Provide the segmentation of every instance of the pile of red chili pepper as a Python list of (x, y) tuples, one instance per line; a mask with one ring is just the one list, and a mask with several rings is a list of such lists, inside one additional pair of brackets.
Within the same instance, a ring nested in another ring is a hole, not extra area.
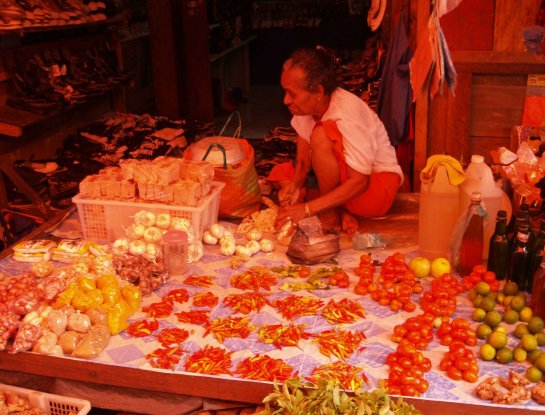
[(214, 284), (213, 280), (214, 276), (190, 276), (183, 280), (184, 284), (192, 286), (209, 287), (213, 284)]
[(214, 307), (218, 305), (219, 301), (218, 297), (214, 294), (208, 291), (206, 291), (201, 293), (194, 295), (193, 300), (193, 305), (199, 307)]
[(173, 310), (173, 301), (162, 301), (160, 302), (153, 303), (148, 306), (142, 308), (142, 311), (147, 313), (147, 318), (165, 318), (170, 316)]
[(259, 341), (266, 344), (272, 344), (278, 348), (293, 346), (297, 347), (300, 339), (308, 339), (312, 336), (304, 331), (305, 325), (294, 325), (292, 324), (288, 325), (277, 324), (273, 325), (264, 325), (259, 328), (258, 337)]
[(314, 384), (318, 384), (320, 380), (329, 379), (336, 381), (346, 390), (360, 390), (364, 383), (368, 383), (368, 379), (367, 377), (360, 368), (352, 366), (343, 361), (339, 361), (320, 366), (315, 368), (307, 379)]
[(251, 326), (250, 321), (247, 317), (221, 317), (212, 321), (205, 325), (206, 332), (205, 330), (204, 336), (212, 333), (221, 344), (225, 338), (232, 338), (234, 337), (247, 338), (251, 332), (253, 326)]
[(337, 302), (332, 298), (322, 311), (321, 315), (326, 318), (331, 325), (346, 323), (353, 323), (359, 318), (365, 318), (365, 312), (363, 307), (359, 302), (345, 298), (344, 298)]
[(182, 288), (178, 289), (172, 290), (164, 296), (162, 297), (162, 301), (165, 302), (173, 302), (184, 303), (188, 301), (189, 299), (189, 295), (188, 291)]
[(171, 328), (166, 328), (160, 331), (157, 337), (158, 341), (160, 342), (162, 346), (167, 347), (173, 345), (178, 345), (182, 343), (189, 338), (189, 333), (187, 330), (175, 327)]
[(294, 368), (280, 359), (274, 359), (266, 355), (257, 355), (255, 356), (249, 357), (240, 362), (234, 374), (239, 375), (243, 378), (248, 379), (267, 381), (284, 381), (298, 374), (292, 375)]
[[(331, 357), (332, 354), (342, 360), (349, 357), (360, 345), (364, 341), (366, 337), (363, 332), (355, 332), (340, 330), (327, 330), (315, 335), (315, 341), (318, 345), (320, 353), (327, 357)], [(365, 350), (362, 347), (360, 351)]]
[(240, 293), (230, 294), (224, 298), (223, 303), (233, 309), (233, 311), (238, 312), (244, 314), (248, 314), (253, 311), (258, 312), (267, 304), (267, 300), (265, 295), (259, 293), (252, 292), (248, 293)]
[(291, 295), (291, 296), (278, 300), (274, 301), (272, 305), (274, 306), (283, 317), (289, 320), (302, 316), (315, 315), (324, 304), (320, 299), (309, 297)]
[(222, 348), (206, 345), (204, 348), (187, 357), (185, 364), (185, 370), (189, 372), (215, 375), (224, 374), (231, 374), (230, 368), (232, 364), (231, 357), (233, 353)]
[(143, 319), (134, 322), (127, 327), (126, 332), (129, 336), (136, 338), (145, 337), (151, 335), (154, 331), (158, 329), (159, 325), (158, 321), (156, 319), (152, 320)]
[(149, 362), (151, 366), (155, 368), (170, 369), (174, 369), (181, 359), (181, 355), (186, 351), (179, 346), (172, 346), (174, 347), (159, 348), (150, 353), (146, 355), (146, 358)]
[(199, 325), (203, 326), (209, 322), (209, 310), (191, 310), (189, 311), (183, 311), (174, 314), (177, 318), (179, 322)]
[(248, 290), (259, 291), (260, 289), (264, 289), (268, 291), (277, 283), (277, 279), (275, 275), (270, 272), (268, 268), (262, 267), (253, 267), (243, 273), (232, 276), (230, 282), (231, 286), (243, 290)]

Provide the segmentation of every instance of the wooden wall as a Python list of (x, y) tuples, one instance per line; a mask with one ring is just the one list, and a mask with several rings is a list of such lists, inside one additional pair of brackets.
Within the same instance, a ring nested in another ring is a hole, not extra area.
[[(454, 97), (446, 89), (432, 100), (425, 96), (418, 97), (415, 124), (415, 176), (413, 182), (415, 190), (419, 189), (419, 174), (429, 156), (435, 154), (448, 154), (458, 159), (464, 164), (468, 162), (472, 154), (481, 154), (489, 159), (490, 151), (502, 146), (509, 146), (511, 127), (521, 124), (528, 73), (545, 73), (545, 57), (532, 54), (526, 51), (521, 35), (522, 29), (535, 24), (541, 0), (526, 0), (519, 2), (507, 0), (464, 0), (458, 7), (441, 19), (441, 26), (445, 34), (458, 75), (458, 83)], [(428, 23), (430, 1), (417, 0), (415, 11), (419, 30)]]

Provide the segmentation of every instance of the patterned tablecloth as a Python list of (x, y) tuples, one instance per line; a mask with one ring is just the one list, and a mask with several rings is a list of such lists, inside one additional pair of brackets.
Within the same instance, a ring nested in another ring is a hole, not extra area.
[[(223, 304), (222, 300), (228, 294), (244, 292), (231, 286), (230, 281), (232, 277), (255, 265), (270, 267), (287, 265), (289, 261), (285, 255), (285, 247), (277, 245), (275, 251), (269, 254), (257, 253), (243, 267), (236, 270), (231, 267), (229, 258), (221, 255), (218, 247), (206, 246), (204, 255), (199, 262), (191, 265), (184, 276), (169, 279), (156, 293), (144, 298), (143, 306), (159, 301), (161, 297), (173, 289), (184, 288), (189, 292), (191, 299), (184, 303), (174, 303), (174, 310), (170, 317), (159, 319), (160, 329), (170, 327), (182, 327), (192, 333), (182, 346), (187, 352), (173, 371), (182, 373), (186, 356), (207, 345), (225, 348), (232, 353), (233, 370), (246, 357), (265, 354), (273, 358), (279, 358), (294, 368), (294, 373), (308, 377), (314, 368), (336, 361), (337, 357), (327, 357), (321, 354), (312, 339), (299, 341), (298, 347), (285, 347), (280, 350), (273, 345), (259, 342), (257, 332), (260, 325), (286, 323), (285, 319), (271, 305), (266, 305), (258, 312), (253, 312), (248, 315), (253, 330), (247, 338), (227, 338), (221, 343), (211, 334), (206, 335), (203, 326), (179, 323), (173, 313), (201, 308), (193, 306), (192, 297), (204, 291), (210, 291), (219, 298), (218, 305), (210, 309), (210, 320), (221, 317), (237, 315), (230, 307)], [(358, 368), (368, 377), (370, 386), (376, 386), (379, 380), (388, 377), (388, 367), (385, 362), (386, 356), (396, 349), (397, 344), (391, 341), (392, 327), (421, 312), (418, 306), (414, 313), (403, 312), (395, 313), (366, 296), (358, 296), (352, 291), (357, 279), (352, 270), (358, 265), (361, 252), (352, 248), (350, 239), (345, 235), (341, 239), (341, 251), (337, 258), (338, 264), (349, 273), (351, 281), (348, 289), (334, 287), (324, 290), (290, 292), (280, 288), (288, 279), (280, 279), (270, 291), (260, 290), (271, 302), (293, 294), (321, 299), (326, 305), (329, 300), (351, 299), (361, 304), (365, 308), (366, 317), (338, 327), (344, 330), (365, 332), (366, 338), (362, 346), (345, 361)], [(475, 384), (450, 379), (437, 367), (447, 348), (439, 344), (435, 336), (424, 355), (432, 360), (433, 368), (425, 376), (430, 385), (429, 391), (422, 395), (422, 399), (438, 400), (481, 405), (485, 402), (471, 395)], [(108, 347), (95, 361), (101, 363), (138, 368), (144, 371), (161, 370), (152, 368), (144, 356), (161, 346), (154, 335), (133, 339), (124, 332), (113, 337)], [(407, 242), (416, 239), (416, 234), (390, 238), (384, 233), (388, 245), (383, 249), (376, 249), (369, 251), (374, 259), (381, 261), (394, 252), (403, 252), (408, 259), (418, 254), (418, 246)], [(505, 365), (494, 362), (485, 362), (479, 359), (480, 381), (491, 375), (507, 376), (509, 370), (523, 372), (526, 368), (525, 364), (513, 363)], [(305, 325), (307, 332), (315, 334), (335, 327), (320, 315), (295, 318), (292, 323)], [(209, 288), (185, 285), (182, 280), (188, 275), (213, 276), (213, 284)], [(0, 272), (13, 275), (19, 273), (28, 265), (15, 263), (8, 258), (0, 263)], [(467, 299), (460, 296), (455, 316), (470, 318), (473, 307)], [(543, 407), (529, 400), (525, 405), (510, 407), (543, 410)], [(139, 312), (131, 317), (130, 322), (145, 318), (145, 313)], [(513, 346), (519, 341), (510, 334), (509, 346)], [(384, 223), (374, 225), (385, 230)], [(512, 331), (514, 326), (506, 326)]]

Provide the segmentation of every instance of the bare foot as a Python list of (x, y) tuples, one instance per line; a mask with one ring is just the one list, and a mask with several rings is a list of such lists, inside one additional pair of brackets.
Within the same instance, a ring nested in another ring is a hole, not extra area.
[(341, 215), (342, 219), (341, 218), (342, 224), (342, 230), (350, 235), (354, 234), (358, 229), (359, 227), (359, 223), (357, 219), (351, 214), (345, 211), (343, 211)]

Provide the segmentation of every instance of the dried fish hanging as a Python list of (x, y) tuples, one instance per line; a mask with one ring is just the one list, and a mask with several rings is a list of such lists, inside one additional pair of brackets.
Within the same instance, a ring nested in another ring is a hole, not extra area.
[(437, 92), (442, 91), (445, 80), (453, 96), (455, 91), (457, 74), (453, 64), (445, 37), (440, 25), (440, 17), (454, 9), (462, 0), (439, 0), (433, 3), (433, 9), (426, 27), (418, 36), (417, 44), (417, 48), (409, 64), (411, 76), (411, 84), (413, 91), (413, 100), (416, 100), (421, 94), (425, 94), (428, 90), (430, 98), (433, 98)]

